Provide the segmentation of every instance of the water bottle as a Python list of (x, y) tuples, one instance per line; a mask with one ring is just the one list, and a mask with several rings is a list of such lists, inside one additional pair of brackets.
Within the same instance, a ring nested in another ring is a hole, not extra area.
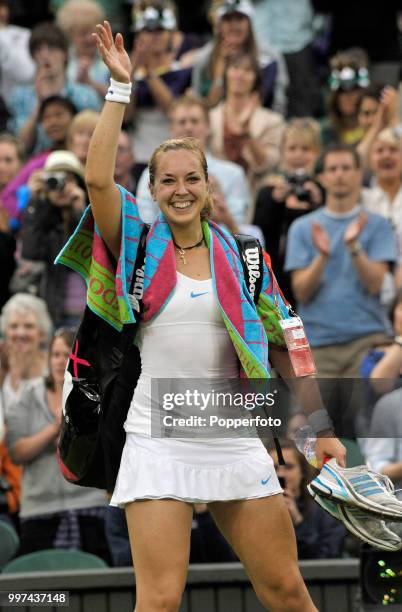
[(294, 439), (296, 446), (300, 452), (304, 455), (306, 459), (313, 467), (317, 468), (316, 450), (316, 446), (317, 438), (315, 433), (310, 425), (305, 425), (296, 431)]

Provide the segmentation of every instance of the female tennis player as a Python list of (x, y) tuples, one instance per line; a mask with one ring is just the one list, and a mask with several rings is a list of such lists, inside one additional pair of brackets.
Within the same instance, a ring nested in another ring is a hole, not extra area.
[[(151, 381), (155, 379), (204, 378), (269, 378), (269, 361), (285, 379), (294, 376), (279, 323), (281, 319), (289, 316), (272, 275), (265, 267), (261, 294), (256, 308), (245, 285), (237, 247), (232, 235), (209, 220), (211, 209), (207, 166), (203, 152), (194, 138), (162, 142), (149, 161), (150, 190), (162, 213), (150, 229), (147, 239), (142, 319), (136, 341), (141, 353), (142, 370), (125, 423), (127, 438), (111, 503), (125, 508), (135, 571), (137, 612), (178, 611), (186, 580), (193, 509), (193, 503), (207, 503), (217, 524), (244, 565), (259, 599), (270, 612), (312, 612), (316, 610), (299, 572), (294, 532), (270, 456), (258, 438), (197, 439), (155, 438), (150, 430)], [(120, 314), (125, 310), (122, 305), (143, 225), (133, 196), (115, 184), (113, 177), (118, 138), (131, 90), (131, 65), (120, 33), (113, 39), (109, 23), (105, 21), (94, 34), (101, 55), (112, 76), (105, 104), (90, 145), (86, 175), (97, 231), (115, 260)], [(317, 457), (321, 465), (325, 454), (335, 458), (344, 466), (345, 449), (331, 434), (317, 441)]]

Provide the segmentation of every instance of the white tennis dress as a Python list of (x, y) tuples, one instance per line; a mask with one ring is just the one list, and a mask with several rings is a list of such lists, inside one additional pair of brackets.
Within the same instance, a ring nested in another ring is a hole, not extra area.
[(122, 507), (133, 500), (171, 498), (195, 503), (264, 497), (282, 492), (272, 460), (258, 437), (211, 438), (191, 438), (155, 437), (154, 416), (167, 412), (159, 405), (155, 407), (155, 394), (152, 379), (229, 379), (238, 378), (239, 366), (235, 350), (221, 316), (211, 280), (194, 280), (178, 272), (176, 290), (167, 305), (152, 322), (140, 324), (137, 340), (141, 352), (142, 370), (125, 423), (127, 435), (111, 505)]

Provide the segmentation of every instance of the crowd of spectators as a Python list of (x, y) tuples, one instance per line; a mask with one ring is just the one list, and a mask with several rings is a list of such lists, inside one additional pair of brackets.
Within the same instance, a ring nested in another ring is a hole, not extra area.
[[(76, 548), (99, 555), (112, 566), (132, 563), (124, 511), (108, 506), (108, 492), (76, 487), (64, 481), (58, 469), (56, 446), (61, 420), (62, 382), (72, 337), (85, 305), (85, 287), (80, 275), (52, 263), (89, 202), (84, 179), (87, 150), (108, 87), (109, 74), (97, 52), (92, 33), (96, 24), (108, 18), (114, 31), (122, 31), (133, 66), (133, 92), (118, 143), (115, 180), (137, 196), (141, 217), (150, 224), (159, 212), (148, 190), (148, 159), (155, 148), (166, 138), (192, 136), (200, 141), (206, 153), (214, 208), (213, 219), (234, 233), (241, 232), (256, 235), (271, 256), (272, 265), (286, 298), (302, 317), (320, 378), (336, 381), (322, 388), (337, 429), (375, 469), (389, 476), (398, 488), (402, 480), (402, 104), (402, 0), (389, 0), (385, 3), (337, 0), (213, 0), (199, 4), (205, 12), (191, 31), (191, 6), (167, 0), (51, 0), (24, 12), (25, 3), (0, 0), (0, 264), (3, 271), (0, 292), (1, 326), (0, 367), (0, 520), (11, 523), (21, 537), (20, 555), (45, 548)], [(289, 438), (282, 443), (286, 466), (277, 465), (302, 558), (327, 558), (345, 555), (345, 529), (308, 497), (306, 485), (314, 474)], [(191, 562), (231, 561), (237, 559), (216, 528), (205, 504), (194, 505)], [(348, 379), (362, 381), (355, 388), (337, 383)], [(295, 404), (292, 423), (304, 423)]]

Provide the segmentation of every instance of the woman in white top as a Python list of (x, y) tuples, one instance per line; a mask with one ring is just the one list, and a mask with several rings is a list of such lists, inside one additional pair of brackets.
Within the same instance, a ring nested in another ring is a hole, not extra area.
[[(207, 502), (216, 522), (245, 566), (261, 603), (273, 612), (316, 612), (299, 572), (294, 534), (271, 461), (259, 439), (181, 439), (150, 437), (151, 383), (155, 378), (166, 378), (174, 384), (175, 377), (220, 378), (230, 379), (238, 376), (238, 363), (231, 339), (222, 322), (222, 311), (217, 303), (215, 283), (219, 282), (211, 265), (201, 222), (208, 215), (209, 201), (206, 162), (201, 150), (192, 138), (162, 143), (150, 160), (150, 191), (158, 204), (171, 233), (171, 248), (176, 268), (176, 284), (164, 307), (157, 315), (141, 325), (137, 341), (141, 351), (142, 370), (125, 425), (127, 437), (112, 502), (125, 507), (136, 577), (136, 611), (178, 611), (186, 579), (193, 508), (194, 502)], [(112, 178), (118, 138), (130, 87), (131, 65), (120, 34), (113, 40), (109, 24), (97, 25), (96, 38), (100, 52), (114, 79), (90, 146), (86, 177), (97, 227), (114, 258), (119, 259), (121, 236), (121, 193)], [(321, 462), (325, 453), (336, 457), (344, 465), (344, 450), (335, 437), (318, 440), (318, 455)], [(286, 351), (270, 350), (270, 360), (283, 376), (292, 376)], [(120, 102), (111, 101), (118, 90)]]
[(47, 347), (52, 329), (52, 322), (45, 301), (33, 295), (24, 293), (17, 293), (8, 300), (1, 311), (1, 331), (4, 338), (3, 353), (1, 363), (4, 378), (1, 392), (6, 416), (14, 402), (18, 401), (21, 392), (28, 380), (42, 377), (47, 372)]

